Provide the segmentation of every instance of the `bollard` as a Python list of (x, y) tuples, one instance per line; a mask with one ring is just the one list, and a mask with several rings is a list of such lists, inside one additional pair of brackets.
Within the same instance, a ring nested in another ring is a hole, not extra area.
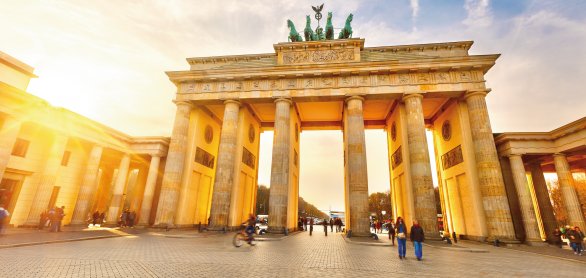
[(353, 237), (352, 236), (352, 231), (350, 230), (348, 230), (346, 237), (349, 238)]
[(286, 228), (284, 228), (284, 235), (287, 236), (288, 236), (288, 229)]
[(371, 235), (373, 239), (378, 240), (378, 235), (375, 233), (371, 233)]
[(499, 239), (495, 239), (493, 243), (494, 248), (495, 247), (499, 247), (500, 246), (500, 242)]

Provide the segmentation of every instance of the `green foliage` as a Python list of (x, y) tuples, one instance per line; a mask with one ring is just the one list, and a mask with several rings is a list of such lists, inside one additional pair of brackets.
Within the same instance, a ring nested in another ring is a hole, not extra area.
[[(374, 213), (377, 215), (377, 219), (381, 220), (387, 220), (392, 218), (392, 207), (390, 193), (389, 191), (385, 192), (378, 192), (370, 194), (369, 199), (368, 197), (369, 211), (370, 213)], [(386, 215), (382, 216), (382, 211), (386, 211)]]
[(313, 205), (307, 202), (301, 197), (299, 197), (298, 206), (298, 213), (299, 217), (304, 217), (308, 216), (311, 217), (315, 217), (323, 219), (329, 219), (329, 215), (323, 212), (318, 209)]
[(256, 213), (258, 215), (267, 215), (268, 213), (269, 199), (269, 188), (263, 185), (259, 185), (257, 191)]

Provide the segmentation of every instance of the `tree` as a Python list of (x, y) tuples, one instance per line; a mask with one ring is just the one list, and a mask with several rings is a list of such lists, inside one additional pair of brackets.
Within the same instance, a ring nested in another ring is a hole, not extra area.
[(326, 219), (330, 217), (325, 213), (318, 209), (313, 205), (307, 202), (301, 197), (299, 197), (298, 202), (298, 215), (301, 217), (315, 217), (323, 219)]
[[(392, 209), (390, 193), (389, 191), (385, 192), (378, 192), (370, 194), (368, 199), (369, 209), (370, 212), (376, 214), (377, 219), (381, 220), (386, 219), (391, 219), (391, 213)], [(386, 215), (384, 217), (381, 211), (386, 211)]]
[(256, 215), (267, 215), (268, 213), (269, 199), (269, 188), (263, 185), (259, 185), (257, 192)]

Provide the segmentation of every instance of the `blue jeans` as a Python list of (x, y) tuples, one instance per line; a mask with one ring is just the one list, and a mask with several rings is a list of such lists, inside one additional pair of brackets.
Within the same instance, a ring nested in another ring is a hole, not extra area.
[(398, 246), (398, 250), (399, 256), (405, 257), (406, 253), (406, 238), (404, 239), (397, 239)]
[(414, 241), (415, 256), (419, 259), (423, 258), (422, 257), (422, 243), (417, 241)]
[(570, 243), (570, 245), (573, 251), (579, 254), (581, 254), (582, 248), (582, 244), (580, 243), (572, 243), (574, 242)]

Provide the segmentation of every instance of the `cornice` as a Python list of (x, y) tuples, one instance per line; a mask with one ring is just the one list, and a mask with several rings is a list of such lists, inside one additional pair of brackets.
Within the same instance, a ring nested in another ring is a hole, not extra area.
[(508, 141), (554, 141), (565, 136), (581, 131), (586, 129), (586, 116), (580, 119), (548, 132), (506, 132), (495, 136), (495, 141), (496, 145), (504, 143)]
[(332, 76), (357, 74), (417, 72), (481, 69), (485, 73), (494, 65), (500, 54), (493, 55), (480, 55), (460, 57), (425, 57), (415, 60), (395, 60), (371, 62), (360, 62), (338, 63), (318, 65), (277, 65), (265, 67), (249, 67), (238, 69), (219, 69), (176, 71), (172, 71), (166, 72), (172, 82), (176, 84), (188, 81), (221, 81), (244, 80), (258, 78), (280, 79), (285, 78), (311, 76)]

